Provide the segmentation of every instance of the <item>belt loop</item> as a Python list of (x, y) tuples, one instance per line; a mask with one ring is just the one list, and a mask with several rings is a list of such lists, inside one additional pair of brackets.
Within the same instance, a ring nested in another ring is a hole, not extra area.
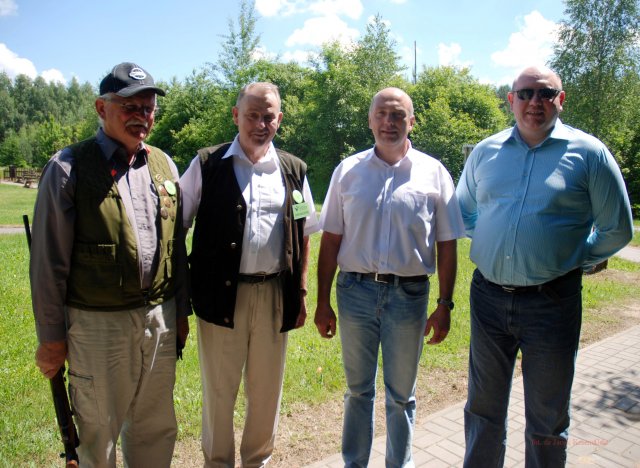
[(400, 277), (396, 275), (393, 276), (394, 280), (393, 283), (394, 287), (398, 287), (398, 286), (400, 282)]
[(362, 278), (362, 273), (356, 272), (358, 273), (354, 273), (356, 278), (357, 283), (358, 282), (361, 282)]

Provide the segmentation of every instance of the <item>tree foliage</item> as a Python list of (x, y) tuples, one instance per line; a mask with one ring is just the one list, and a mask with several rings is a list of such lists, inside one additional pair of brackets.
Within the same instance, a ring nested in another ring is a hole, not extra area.
[(550, 63), (552, 68), (561, 76), (566, 95), (562, 119), (567, 123), (590, 133), (604, 141), (616, 157), (621, 165), (632, 201), (636, 206), (636, 212), (640, 211), (640, 149), (637, 144), (640, 118), (638, 107), (640, 100), (640, 8), (638, 0), (565, 0), (565, 20), (561, 21), (558, 41), (554, 49), (554, 55)]
[(455, 179), (459, 178), (463, 165), (463, 156), (462, 149), (465, 144), (473, 144), (506, 127), (507, 121), (495, 89), (490, 86), (481, 84), (471, 76), (468, 69), (457, 69), (453, 67), (425, 68), (419, 75), (416, 84), (410, 92), (414, 105), (416, 124), (412, 133), (412, 141), (415, 147), (441, 160)]
[(629, 90), (629, 76), (637, 75), (640, 68), (638, 50), (640, 35), (640, 14), (637, 0), (566, 0), (565, 20), (561, 21), (558, 42), (555, 46), (551, 66), (562, 77), (567, 95), (567, 108), (564, 116), (584, 130), (600, 138), (604, 138), (616, 123), (619, 112), (625, 105), (625, 100), (620, 98)]
[(0, 165), (32, 166), (41, 167), (53, 153), (77, 139), (86, 137), (96, 131), (97, 121), (93, 105), (95, 94), (91, 85), (80, 85), (75, 79), (66, 87), (59, 83), (46, 83), (40, 76), (34, 80), (25, 75), (18, 75), (13, 81), (3, 71), (0, 75)]

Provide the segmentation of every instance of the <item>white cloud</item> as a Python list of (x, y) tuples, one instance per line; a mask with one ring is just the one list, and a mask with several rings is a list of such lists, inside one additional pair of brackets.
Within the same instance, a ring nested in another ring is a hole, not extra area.
[(461, 61), (460, 56), (462, 52), (461, 46), (457, 43), (452, 43), (448, 45), (441, 42), (438, 46), (438, 56), (439, 66), (454, 66), (459, 68), (463, 68), (470, 67), (472, 63), (471, 61)]
[(299, 12), (305, 2), (298, 0), (255, 0), (255, 9), (262, 17), (271, 17), (280, 15), (283, 16), (288, 16), (293, 14)]
[(318, 46), (331, 41), (337, 40), (343, 43), (347, 43), (353, 41), (359, 34), (358, 29), (349, 28), (347, 24), (335, 15), (329, 15), (327, 16), (312, 18), (305, 21), (303, 27), (295, 30), (286, 41), (286, 47), (292, 47), (298, 45), (307, 45)]
[(361, 0), (318, 0), (313, 2), (309, 6), (309, 11), (317, 15), (330, 16), (344, 15), (355, 20), (359, 19), (363, 11), (363, 6)]
[(12, 51), (4, 44), (0, 42), (0, 70), (5, 71), (10, 78), (15, 78), (17, 75), (22, 74), (26, 75), (33, 79), (38, 75), (34, 64), (29, 60), (24, 58), (20, 58), (17, 54)]
[(519, 26), (519, 30), (511, 35), (509, 39), (509, 43), (505, 49), (495, 52), (490, 56), (493, 63), (501, 67), (509, 68), (515, 72), (531, 65), (543, 65), (549, 60), (553, 53), (553, 45), (556, 40), (558, 31), (558, 25), (552, 21), (545, 19), (539, 12), (534, 10), (529, 14), (524, 17), (524, 21)]
[(14, 0), (0, 0), (0, 17), (3, 16), (7, 16), (16, 15), (17, 13), (18, 7)]
[(359, 19), (364, 9), (361, 0), (255, 0), (255, 9), (262, 17), (289, 16), (300, 13), (310, 13), (323, 16), (332, 15), (343, 15), (353, 19)]
[(42, 72), (41, 75), (44, 80), (49, 83), (53, 82), (57, 82), (61, 84), (66, 85), (66, 80), (62, 72), (56, 69), (50, 69)]
[[(0, 71), (4, 72), (12, 79), (21, 74), (28, 75), (31, 79), (35, 79), (38, 75), (35, 65), (28, 59), (19, 57), (16, 53), (12, 51), (4, 44), (0, 42)], [(56, 69), (50, 69), (41, 73), (41, 75), (46, 82), (59, 82), (63, 84), (67, 83), (62, 73)]]
[(406, 3), (407, 0), (389, 0), (392, 2), (390, 3), (397, 4), (402, 4)]
[(296, 50), (294, 51), (287, 51), (279, 58), (283, 63), (295, 62), (302, 65), (309, 63), (309, 59), (311, 58), (312, 54), (311, 52), (302, 50)]

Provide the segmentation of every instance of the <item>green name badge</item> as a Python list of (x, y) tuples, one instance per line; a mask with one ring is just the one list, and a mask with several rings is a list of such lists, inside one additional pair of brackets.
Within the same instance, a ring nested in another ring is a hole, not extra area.
[(305, 218), (309, 215), (310, 211), (309, 206), (307, 202), (303, 202), (301, 203), (297, 203), (293, 205), (293, 210), (294, 220), (299, 220), (297, 219)]

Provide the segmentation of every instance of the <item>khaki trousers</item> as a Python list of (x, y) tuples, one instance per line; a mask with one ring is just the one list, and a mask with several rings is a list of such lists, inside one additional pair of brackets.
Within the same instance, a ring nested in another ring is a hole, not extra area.
[(121, 437), (124, 466), (134, 468), (170, 467), (177, 431), (177, 427), (173, 403), (176, 361), (176, 308), (174, 299), (161, 305), (116, 312), (95, 312), (68, 308), (69, 323), (68, 338), (69, 390), (80, 442), (78, 450), (80, 467), (116, 467), (116, 441)]
[(257, 284), (240, 283), (238, 287), (233, 329), (214, 325), (198, 318), (198, 342), (203, 392), (202, 447), (206, 467), (235, 467), (234, 429), (233, 425), (234, 409), (241, 380), (243, 376), (246, 401), (246, 415), (240, 450), (241, 466), (248, 468), (264, 466), (269, 461), (274, 447), (282, 390), (287, 340), (287, 333), (280, 333), (282, 322), (282, 301), (281, 280), (277, 278), (266, 282)]

